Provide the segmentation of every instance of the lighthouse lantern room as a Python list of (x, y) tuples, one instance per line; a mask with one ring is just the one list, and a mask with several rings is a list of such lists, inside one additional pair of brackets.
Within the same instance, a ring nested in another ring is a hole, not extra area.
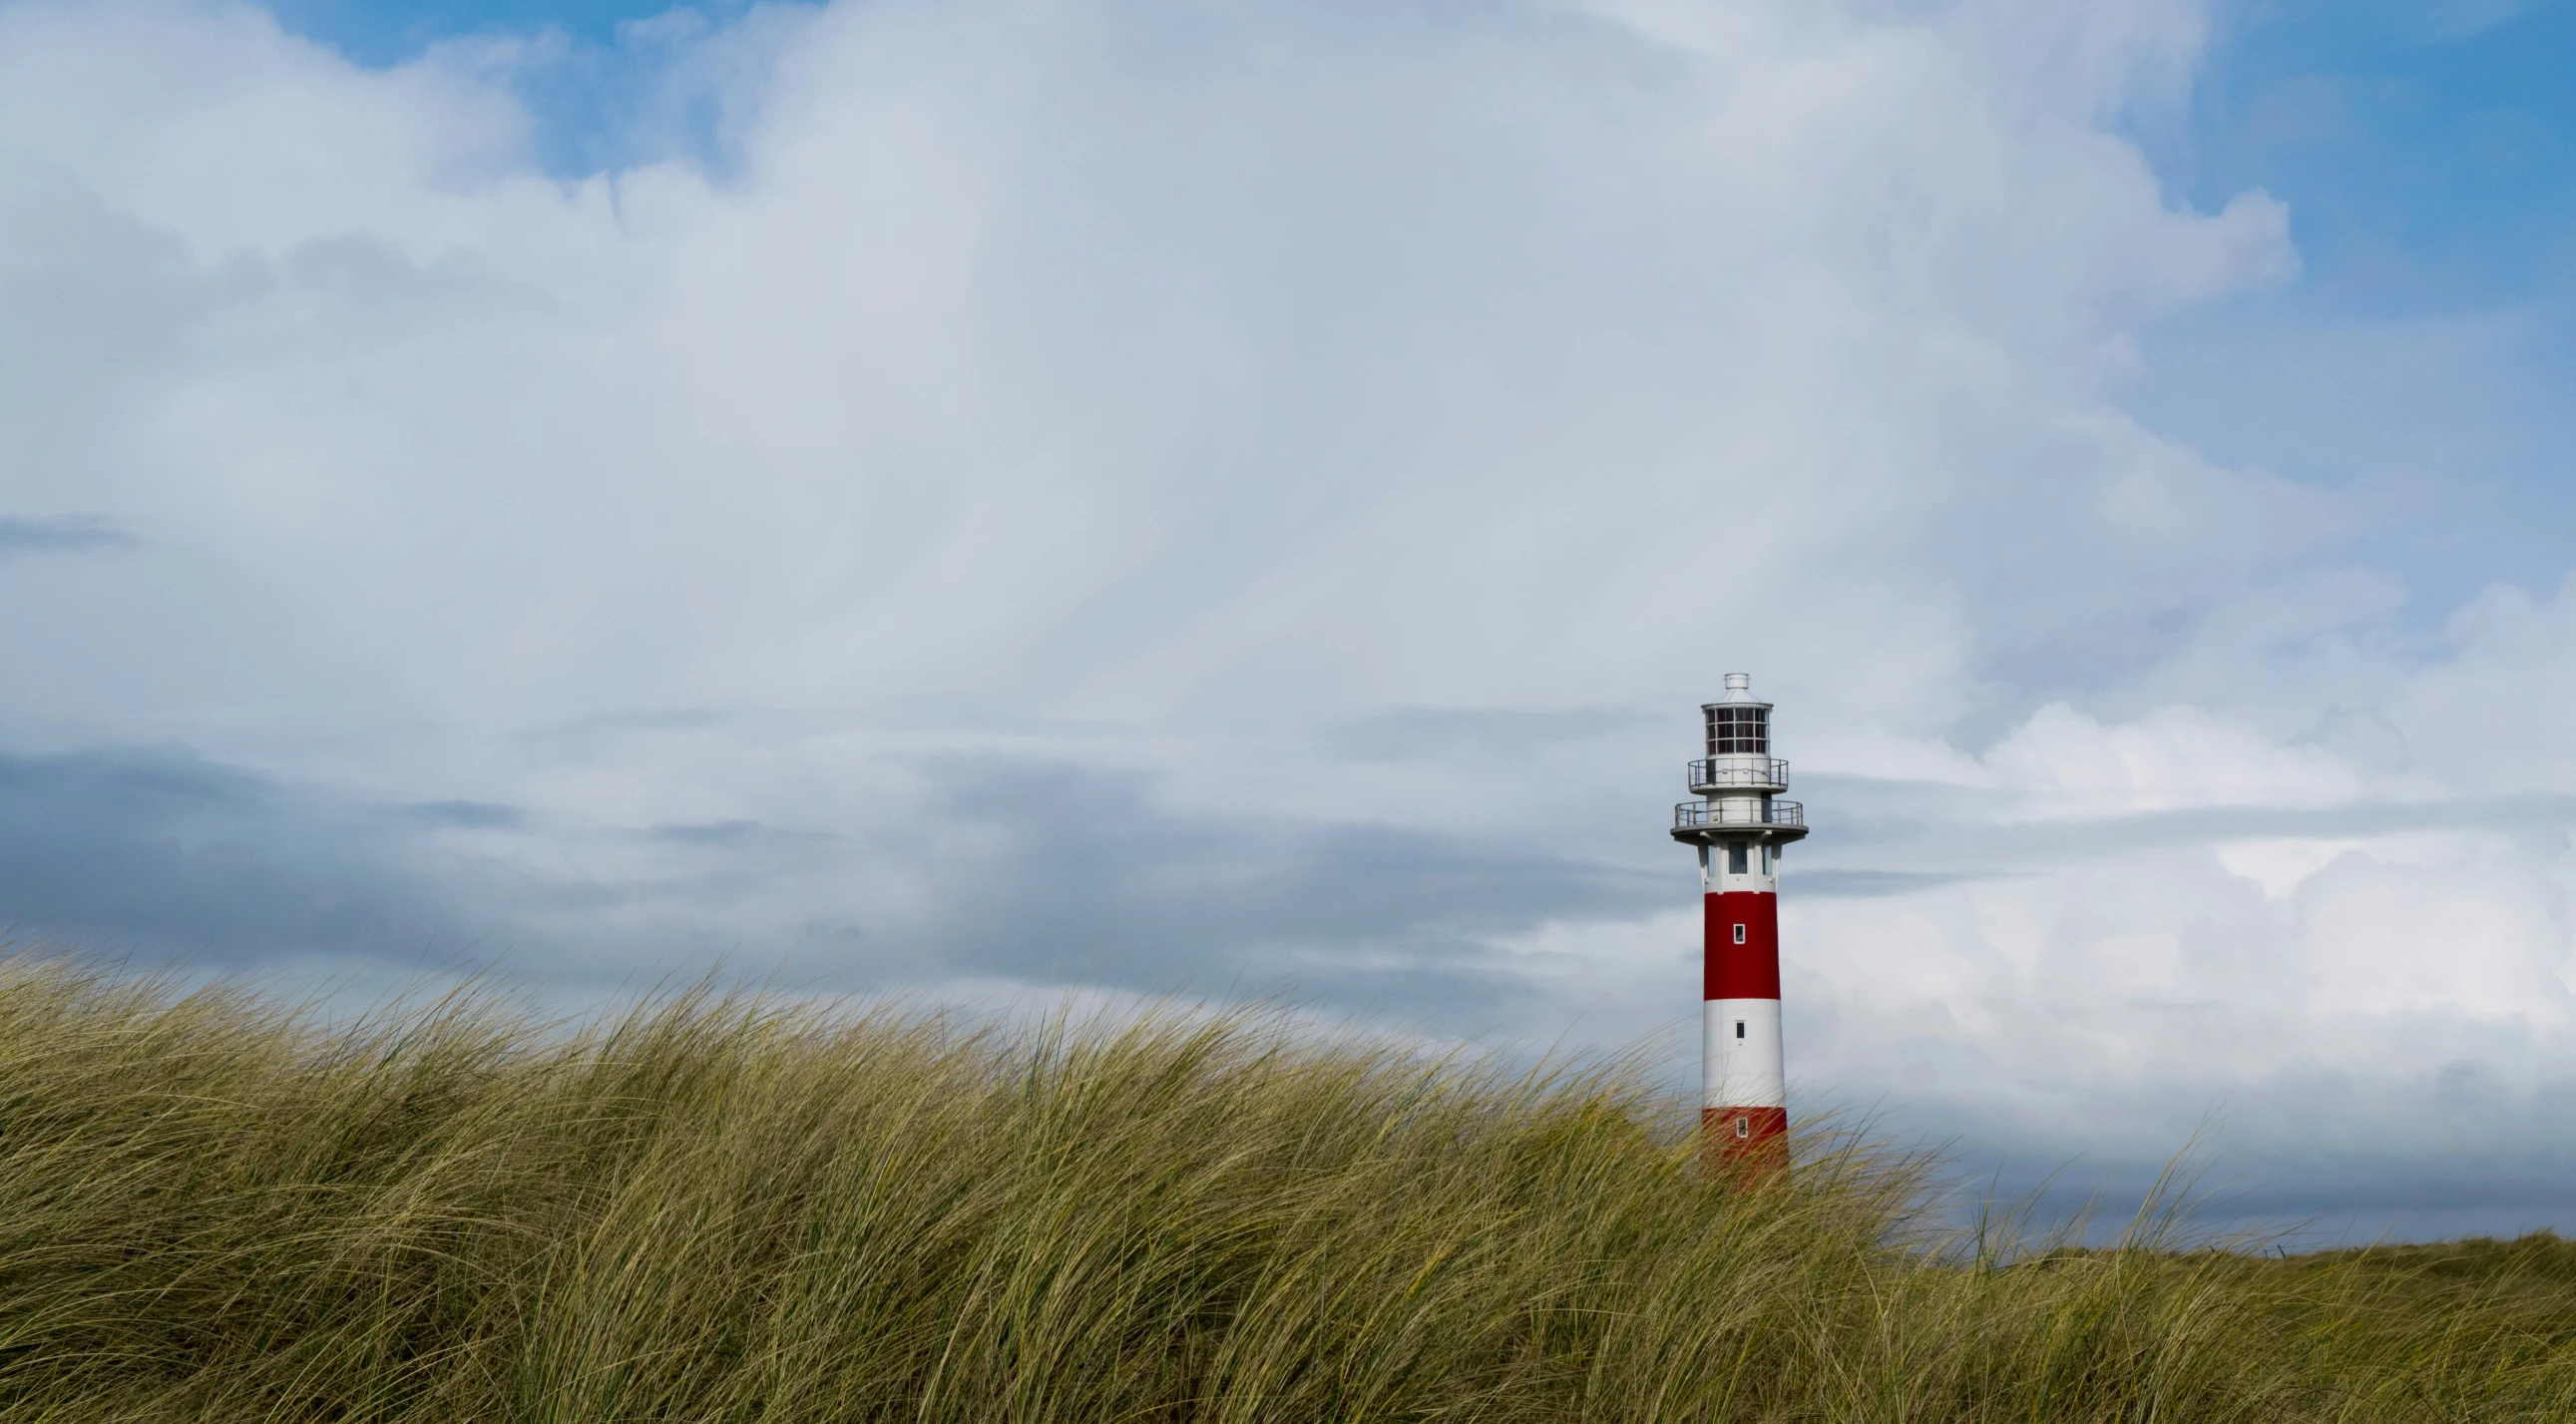
[(1787, 789), (1788, 762), (1771, 756), (1770, 704), (1754, 700), (1747, 674), (1729, 673), (1721, 700), (1703, 705), (1705, 755), (1688, 763), (1688, 789), (1700, 799), (1676, 805), (1671, 836), (1698, 851), (1704, 896), (1703, 1141), (1709, 1165), (1775, 1168), (1785, 1164), (1786, 1115), (1777, 928), (1777, 875), (1781, 850), (1807, 834), (1800, 803), (1779, 799)]

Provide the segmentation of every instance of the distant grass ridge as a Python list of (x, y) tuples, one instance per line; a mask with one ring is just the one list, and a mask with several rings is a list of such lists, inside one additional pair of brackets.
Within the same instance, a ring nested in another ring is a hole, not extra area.
[(2111, 1251), (1944, 1253), (1912, 1221), (1924, 1165), (1844, 1146), (1807, 1159), (1786, 1188), (1749, 1194), (1701, 1180), (1681, 1113), (1616, 1063), (1526, 1072), (1495, 1062), (1432, 1061), (1358, 1039), (1315, 1043), (1262, 1016), (1174, 1017), (1098, 1027), (1005, 1028), (902, 1011), (836, 1013), (708, 992), (681, 993), (567, 1033), (466, 996), (335, 1028), (233, 989), (204, 992), (25, 959), (0, 963), (0, 1420), (911, 1421), (1737, 1420), (2009, 1421), (2556, 1420), (2576, 1418), (2576, 1249), (2552, 1239), (2272, 1260), (2137, 1241)]

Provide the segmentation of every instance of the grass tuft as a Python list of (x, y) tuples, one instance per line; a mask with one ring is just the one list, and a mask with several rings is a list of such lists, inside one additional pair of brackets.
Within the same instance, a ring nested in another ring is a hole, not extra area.
[(245, 994), (20, 959), (0, 963), (0, 1419), (75, 1421), (1050, 1421), (1461, 1420), (2034, 1421), (2561, 1420), (2576, 1417), (2576, 1246), (2549, 1236), (2276, 1258), (2189, 1247), (2157, 1211), (2108, 1250), (2017, 1243), (1993, 1220), (1962, 1242), (1928, 1239), (1916, 1215), (1929, 1164), (1842, 1141), (1811, 1146), (1791, 1180), (1751, 1192), (1701, 1178), (1683, 1114), (1616, 1062), (1537, 1071), (1296, 1035), (1261, 1014), (1012, 1029), (897, 1010), (849, 1015), (698, 989), (580, 1027), (537, 1025), (470, 994), (337, 1027)]

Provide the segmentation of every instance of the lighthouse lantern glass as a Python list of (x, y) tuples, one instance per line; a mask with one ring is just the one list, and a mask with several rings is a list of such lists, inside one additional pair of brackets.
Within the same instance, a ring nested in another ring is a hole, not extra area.
[(1768, 754), (1767, 708), (1755, 706), (1720, 706), (1705, 708), (1707, 754), (1711, 756), (1743, 754)]

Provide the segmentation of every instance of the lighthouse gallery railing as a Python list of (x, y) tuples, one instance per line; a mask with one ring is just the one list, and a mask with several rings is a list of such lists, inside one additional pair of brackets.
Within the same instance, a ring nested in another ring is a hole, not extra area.
[(1694, 802), (1677, 803), (1674, 812), (1674, 828), (1681, 829), (1733, 826), (1803, 826), (1803, 807), (1799, 802), (1774, 801), (1766, 805), (1748, 802)]
[(1787, 786), (1789, 763), (1783, 759), (1754, 756), (1732, 755), (1694, 760), (1687, 763), (1688, 784), (1694, 788), (1713, 786), (1766, 786), (1783, 787)]

